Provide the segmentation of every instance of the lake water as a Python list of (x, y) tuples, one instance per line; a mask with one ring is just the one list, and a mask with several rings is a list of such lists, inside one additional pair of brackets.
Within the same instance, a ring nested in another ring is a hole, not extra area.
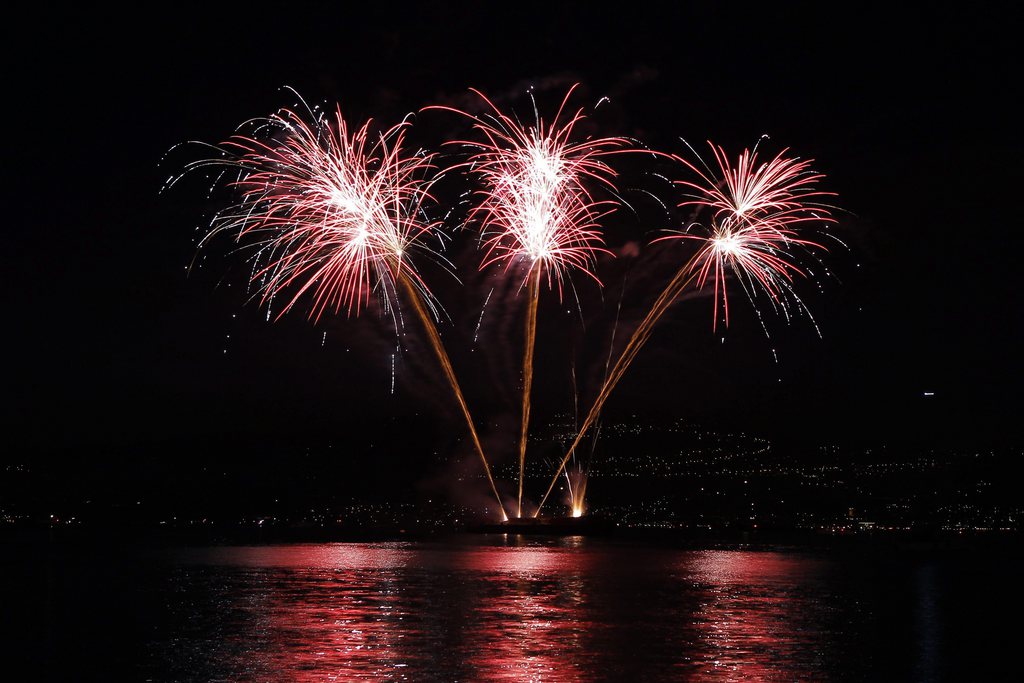
[(8, 558), (4, 568), (15, 572), (5, 583), (6, 618), (17, 629), (10, 667), (20, 659), (37, 673), (20, 680), (289, 681), (403, 680), (414, 681), (925, 680), (1010, 680), (1020, 630), (1001, 618), (1020, 597), (1017, 563), (1000, 556), (968, 552), (836, 551), (698, 550), (574, 537), (540, 540), (476, 535), (444, 541), (102, 550), (83, 546), (44, 549), (32, 558)]

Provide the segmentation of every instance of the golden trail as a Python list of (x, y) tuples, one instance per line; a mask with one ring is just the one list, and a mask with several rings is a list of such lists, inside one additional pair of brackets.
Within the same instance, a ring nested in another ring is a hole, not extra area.
[(521, 428), (519, 443), (519, 471), (517, 516), (522, 518), (522, 503), (525, 462), (530, 411), (530, 398), (532, 386), (533, 370), (533, 361), (535, 342), (537, 313), (539, 294), (539, 284), (541, 273), (540, 265), (535, 265), (535, 271), (529, 275), (527, 291), (528, 306), (526, 315), (523, 363), (523, 387)]
[(398, 264), (394, 269), (396, 273), (395, 280), (402, 289), (416, 312), (426, 331), (431, 344), (465, 418), (474, 446), (481, 460), (485, 472), (502, 514), (503, 519), (507, 519), (507, 514), (502, 503), (486, 457), (476, 431), (475, 426), (448, 355), (443, 346), (438, 332), (434, 323), (422, 301), (420, 294), (408, 277)]

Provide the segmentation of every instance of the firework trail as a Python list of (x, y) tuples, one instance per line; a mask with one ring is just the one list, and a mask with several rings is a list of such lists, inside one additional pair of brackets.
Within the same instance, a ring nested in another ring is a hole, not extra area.
[(533, 362), (536, 334), (536, 322), (539, 297), (539, 284), (541, 273), (540, 268), (534, 268), (527, 289), (527, 303), (526, 326), (524, 338), (523, 371), (523, 383), (521, 413), (521, 426), (519, 438), (519, 471), (517, 505), (517, 517), (522, 517), (522, 504), (525, 464), (525, 457), (528, 438), (528, 429), (531, 404), (530, 400), (532, 388), (533, 374)]
[(784, 158), (785, 150), (769, 162), (757, 165), (756, 151), (743, 150), (736, 167), (731, 166), (722, 148), (710, 144), (719, 167), (720, 180), (706, 166), (704, 172), (681, 157), (673, 157), (699, 176), (702, 182), (676, 181), (692, 193), (678, 206), (711, 212), (710, 227), (706, 236), (681, 232), (658, 239), (692, 239), (702, 243), (697, 252), (676, 272), (631, 337), (606, 379), (534, 514), (539, 513), (580, 442), (599, 415), (605, 401), (649, 338), (656, 323), (691, 282), (700, 290), (713, 279), (715, 326), (720, 296), (728, 325), (727, 270), (732, 272), (752, 301), (755, 292), (760, 290), (768, 296), (773, 305), (785, 308), (787, 295), (802, 304), (793, 291), (794, 276), (809, 274), (797, 264), (798, 252), (825, 248), (818, 243), (801, 238), (796, 229), (807, 222), (834, 223), (829, 208), (817, 202), (817, 198), (832, 194), (816, 191), (816, 182), (824, 176), (810, 171), (810, 162)]
[(403, 278), (399, 281), (423, 324), (436, 355), (466, 420), (474, 447), (481, 459), (486, 475), (499, 506), (503, 520), (507, 520), (508, 516), (505, 510), (492, 475), (490, 467), (485, 455), (467, 404), (455, 375), (453, 367), (440, 339), (438, 332), (417, 289), (409, 278)]
[(327, 311), (359, 315), (373, 291), (379, 293), (384, 309), (396, 315), (399, 293), (413, 306), (460, 407), (502, 515), (507, 518), (472, 418), (433, 320), (439, 311), (428, 288), (410, 263), (411, 253), (433, 254), (422, 243), (422, 238), (438, 229), (439, 223), (426, 220), (421, 207), (428, 200), (435, 166), (432, 155), (404, 155), (402, 148), (406, 124), (394, 125), (371, 142), (370, 121), (352, 132), (338, 109), (333, 118), (312, 114), (312, 122), (285, 108), (267, 118), (255, 121), (253, 136), (236, 134), (217, 148), (222, 157), (193, 163), (184, 171), (220, 166), (233, 175), (227, 184), (240, 192), (240, 202), (216, 215), (212, 228), (200, 246), (219, 233), (233, 233), (237, 242), (249, 238), (256, 242), (252, 282), (258, 285), (263, 305), (293, 289), (278, 317), (291, 309), (306, 292), (313, 298), (309, 316), (316, 321)]
[(550, 126), (535, 112), (535, 125), (526, 127), (507, 115), (479, 91), (473, 90), (489, 107), (488, 113), (480, 117), (447, 107), (431, 107), (453, 111), (473, 120), (473, 129), (482, 135), (483, 141), (453, 141), (474, 151), (468, 160), (455, 166), (468, 168), (484, 185), (468, 219), (480, 222), (484, 252), (481, 269), (500, 262), (507, 269), (526, 263), (524, 282), (527, 300), (523, 362), (523, 385), (519, 447), (518, 516), (522, 515), (522, 499), (532, 383), (537, 311), (541, 278), (546, 277), (549, 290), (557, 287), (561, 299), (570, 270), (579, 269), (600, 283), (592, 269), (597, 252), (605, 251), (598, 222), (619, 204), (613, 200), (595, 200), (587, 186), (592, 182), (614, 192), (614, 172), (601, 158), (628, 146), (623, 138), (604, 138), (573, 141), (573, 129), (585, 117), (581, 108), (560, 123), (575, 85), (568, 90)]

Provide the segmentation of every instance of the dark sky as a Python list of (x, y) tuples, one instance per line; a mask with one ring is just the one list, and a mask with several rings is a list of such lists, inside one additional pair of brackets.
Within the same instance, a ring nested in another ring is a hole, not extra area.
[[(160, 184), (199, 152), (162, 156), (177, 142), (223, 140), (240, 122), (294, 102), (281, 86), (294, 86), (309, 102), (339, 102), (353, 122), (372, 115), (386, 122), (476, 87), (527, 113), (526, 87), (536, 85), (542, 105), (579, 81), (582, 105), (608, 94), (613, 103), (593, 120), (602, 135), (634, 135), (660, 150), (683, 152), (679, 137), (698, 143), (710, 138), (736, 151), (769, 134), (771, 151), (786, 147), (815, 160), (845, 211), (836, 230), (851, 246), (828, 260), (838, 278), (801, 289), (823, 332), (820, 340), (808, 322), (768, 319), (769, 342), (748, 307), (738, 306), (724, 343), (710, 331), (710, 299), (683, 302), (642, 356), (608, 408), (611, 414), (690, 416), (713, 425), (812, 440), (1019, 441), (1020, 317), (1016, 243), (1020, 137), (1014, 20), (1005, 8), (930, 5), (916, 12), (792, 8), (691, 10), (631, 2), (608, 14), (588, 4), (404, 6), (390, 3), (347, 12), (326, 4), (229, 11), (168, 5), (163, 16), (126, 16), (103, 10), (52, 11), (6, 27), (5, 239), (2, 251), (7, 460), (146, 448), (167, 452), (206, 440), (246, 446), (268, 440), (324, 441), (360, 432), (435, 424), (461, 431), (413, 346), (399, 364), (396, 394), (390, 395), (391, 340), (379, 320), (337, 318), (315, 326), (298, 313), (270, 325), (244, 292), (244, 262), (223, 243), (206, 251), (202, 269), (187, 275), (198, 232), (225, 194), (206, 201), (201, 183), (186, 183), (161, 196)], [(507, 420), (515, 391), (487, 383), (521, 352), (497, 331), (476, 346), (468, 342), (484, 293), (441, 285), (456, 324), (446, 332), (486, 422)], [(542, 306), (538, 408), (543, 416), (570, 407), (566, 354), (586, 336), (550, 300)], [(651, 226), (619, 217), (618, 227), (644, 244)], [(452, 122), (423, 119), (421, 143)]]

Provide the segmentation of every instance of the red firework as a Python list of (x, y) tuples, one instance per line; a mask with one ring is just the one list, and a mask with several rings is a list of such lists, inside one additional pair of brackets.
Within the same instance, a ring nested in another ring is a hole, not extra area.
[(419, 208), (429, 197), (429, 176), (434, 169), (431, 155), (404, 155), (402, 148), (405, 124), (400, 124), (371, 139), (370, 121), (351, 133), (339, 110), (332, 119), (320, 116), (310, 123), (292, 111), (283, 110), (259, 122), (263, 140), (237, 134), (221, 145), (226, 157), (197, 163), (192, 166), (225, 165), (238, 168), (238, 177), (229, 184), (241, 190), (241, 201), (216, 217), (211, 235), (225, 231), (234, 232), (237, 238), (257, 237), (258, 250), (252, 280), (259, 283), (264, 304), (286, 289), (296, 289), (280, 313), (287, 311), (308, 291), (312, 295), (311, 318), (318, 319), (327, 310), (358, 315), (374, 289), (379, 292), (387, 309), (394, 301), (399, 270), (409, 277), (428, 299), (429, 292), (408, 261), (408, 251), (420, 247), (419, 239), (438, 225), (423, 220)]
[(769, 227), (790, 227), (798, 223), (817, 220), (829, 220), (830, 214), (828, 208), (818, 203), (817, 198), (835, 195), (816, 190), (816, 183), (825, 176), (811, 170), (812, 160), (789, 159), (784, 156), (788, 150), (784, 149), (771, 161), (757, 165), (757, 151), (744, 150), (738, 158), (736, 166), (732, 167), (723, 149), (709, 142), (722, 178), (715, 178), (711, 169), (702, 170), (682, 157), (673, 157), (698, 175), (702, 182), (679, 180), (674, 182), (695, 192), (680, 207), (692, 206), (713, 209), (713, 223), (728, 220), (763, 223)]
[(751, 297), (757, 288), (766, 293), (772, 302), (785, 308), (786, 297), (799, 301), (792, 289), (794, 275), (807, 275), (798, 263), (799, 252), (826, 248), (821, 244), (801, 237), (798, 231), (801, 224), (834, 222), (828, 207), (819, 203), (817, 199), (834, 194), (817, 190), (816, 185), (824, 176), (811, 170), (812, 160), (786, 159), (784, 150), (769, 162), (757, 164), (757, 153), (746, 150), (739, 156), (735, 167), (731, 166), (723, 149), (709, 142), (722, 176), (716, 179), (710, 170), (703, 171), (682, 157), (673, 157), (698, 174), (702, 183), (680, 180), (675, 183), (694, 191), (679, 206), (711, 210), (709, 233), (706, 238), (684, 233), (661, 238), (701, 239), (704, 243), (691, 262), (691, 271), (697, 274), (696, 286), (702, 289), (710, 278), (714, 283), (714, 311), (713, 328), (717, 328), (719, 301), (722, 305), (726, 326), (729, 320), (728, 291), (726, 284), (727, 271), (732, 271)]
[(473, 128), (482, 134), (484, 141), (453, 141), (476, 151), (469, 160), (457, 166), (467, 168), (482, 181), (483, 189), (478, 192), (479, 201), (472, 210), (471, 218), (480, 221), (485, 253), (481, 267), (504, 262), (506, 269), (517, 263), (529, 263), (528, 276), (535, 268), (547, 271), (549, 288), (557, 284), (561, 295), (564, 277), (570, 269), (579, 269), (596, 280), (592, 267), (596, 254), (604, 250), (599, 221), (618, 205), (614, 200), (595, 200), (587, 186), (591, 182), (604, 186), (614, 194), (614, 171), (601, 158), (627, 147), (627, 141), (621, 138), (604, 138), (573, 141), (574, 128), (585, 117), (581, 108), (562, 122), (568, 100), (576, 86), (572, 86), (567, 93), (550, 125), (537, 115), (535, 126), (526, 127), (504, 113), (481, 92), (473, 90), (492, 111), (481, 117), (445, 107), (433, 107), (453, 111), (473, 119)]

